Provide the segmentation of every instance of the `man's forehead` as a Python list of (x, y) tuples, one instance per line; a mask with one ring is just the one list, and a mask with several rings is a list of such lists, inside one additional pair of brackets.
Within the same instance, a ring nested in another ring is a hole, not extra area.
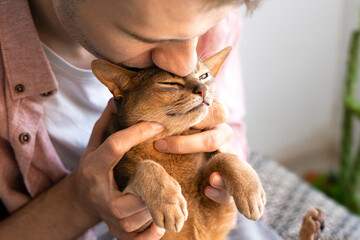
[(120, 28), (124, 29), (132, 35), (144, 38), (144, 39), (169, 40), (185, 40), (190, 39), (205, 33), (209, 29), (225, 17), (231, 6), (217, 8), (204, 11), (199, 11), (199, 6), (203, 2), (200, 0), (185, 0), (181, 1), (175, 0), (143, 0), (123, 1), (109, 0), (112, 1), (116, 1), (118, 11), (114, 10), (112, 14), (115, 22)]

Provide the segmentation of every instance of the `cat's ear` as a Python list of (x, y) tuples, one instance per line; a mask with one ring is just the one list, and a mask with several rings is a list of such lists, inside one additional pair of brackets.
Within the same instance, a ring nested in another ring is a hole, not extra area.
[(209, 70), (213, 77), (216, 77), (223, 63), (229, 54), (231, 52), (232, 48), (231, 46), (225, 48), (219, 52), (203, 61), (203, 62)]
[(123, 97), (123, 91), (127, 89), (130, 85), (132, 78), (136, 73), (116, 65), (104, 60), (97, 59), (91, 62), (91, 68), (94, 74), (99, 80), (101, 82), (110, 90), (116, 99)]

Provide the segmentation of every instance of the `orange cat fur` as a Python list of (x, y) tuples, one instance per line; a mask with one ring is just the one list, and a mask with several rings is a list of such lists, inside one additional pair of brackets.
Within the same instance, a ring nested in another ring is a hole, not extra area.
[[(199, 61), (194, 72), (185, 77), (179, 77), (155, 67), (134, 72), (122, 68), (102, 60), (95, 60), (92, 64), (92, 70), (97, 77), (114, 95), (117, 108), (117, 115), (111, 120), (106, 135), (128, 127), (140, 121), (154, 121), (159, 122), (165, 126), (165, 130), (156, 137), (134, 147), (120, 160), (114, 170), (114, 176), (120, 190), (125, 194), (130, 193), (140, 197), (144, 200), (156, 224), (168, 230), (162, 239), (169, 240), (209, 239), (213, 240), (224, 239), (232, 227), (236, 209), (249, 219), (256, 220), (260, 218), (265, 204), (265, 194), (255, 170), (245, 161), (233, 154), (221, 153), (167, 154), (155, 151), (153, 144), (155, 140), (172, 135), (192, 134), (199, 131), (189, 128), (199, 122), (207, 115), (209, 107), (212, 104), (215, 90), (214, 79), (232, 48), (228, 47), (203, 62)], [(234, 198), (234, 202), (226, 204), (219, 204), (207, 198), (204, 194), (204, 188), (208, 185), (209, 177), (212, 172), (219, 172), (224, 179), (229, 193)]]

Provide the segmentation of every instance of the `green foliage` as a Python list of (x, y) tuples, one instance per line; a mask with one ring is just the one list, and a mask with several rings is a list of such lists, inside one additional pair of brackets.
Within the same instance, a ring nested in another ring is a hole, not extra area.
[(344, 204), (342, 196), (341, 186), (340, 183), (339, 174), (332, 172), (328, 173), (325, 173), (319, 174), (310, 182), (312, 185), (314, 187), (320, 191), (321, 191), (336, 201), (341, 204)]
[[(341, 145), (342, 149), (341, 154), (341, 166), (339, 174), (332, 173), (320, 175), (312, 181), (313, 185), (355, 213), (360, 214), (360, 198), (359, 194), (360, 166), (360, 146), (355, 146), (353, 139), (353, 129), (354, 121), (360, 121), (360, 103), (356, 98), (356, 91), (355, 91), (358, 78), (358, 60), (359, 40), (360, 32), (355, 30), (352, 35), (347, 67), (347, 73), (345, 85), (344, 100), (343, 99), (344, 107), (343, 119), (342, 140)], [(356, 155), (352, 154), (356, 148), (358, 149)]]
[[(360, 121), (360, 103), (356, 97), (356, 87), (358, 79), (358, 61), (359, 43), (360, 31), (358, 30), (353, 32), (351, 40), (351, 44), (349, 50), (349, 55), (347, 65), (347, 72), (343, 102), (344, 106), (342, 131), (341, 154), (340, 161), (341, 167), (339, 173), (328, 173), (318, 174), (309, 181), (313, 186), (360, 216), (360, 146), (355, 146), (353, 139), (353, 131), (354, 121)], [(359, 13), (359, 30), (360, 28), (360, 11)], [(357, 150), (356, 155), (352, 154)]]

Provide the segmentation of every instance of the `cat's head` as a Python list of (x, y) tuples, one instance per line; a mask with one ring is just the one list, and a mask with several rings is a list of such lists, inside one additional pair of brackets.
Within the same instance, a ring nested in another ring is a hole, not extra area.
[(203, 120), (209, 110), (214, 98), (215, 86), (214, 79), (219, 71), (221, 66), (231, 50), (230, 46), (203, 61), (199, 61), (194, 71), (185, 77), (180, 77), (156, 67), (145, 69), (135, 72), (123, 68), (103, 60), (94, 60), (92, 63), (92, 70), (96, 77), (113, 93), (118, 110), (118, 112), (121, 117), (122, 125), (127, 127), (141, 121), (154, 121), (159, 122), (173, 133), (183, 131)]

